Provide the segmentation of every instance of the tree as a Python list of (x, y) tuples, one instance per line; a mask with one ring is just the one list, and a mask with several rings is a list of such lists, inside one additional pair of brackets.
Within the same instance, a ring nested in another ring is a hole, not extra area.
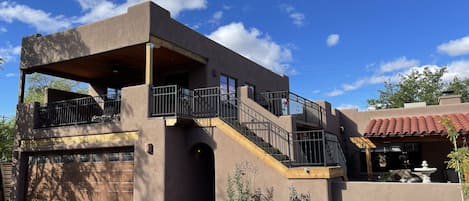
[(466, 174), (469, 170), (469, 148), (466, 146), (462, 147), (458, 147), (458, 142), (459, 134), (456, 130), (453, 123), (447, 118), (441, 118), (440, 123), (444, 125), (447, 130), (449, 140), (453, 145), (453, 149), (448, 155), (449, 160), (448, 163), (448, 168), (454, 169), (458, 174), (459, 180), (461, 187), (461, 194), (462, 200), (467, 200), (469, 197), (469, 186), (467, 182)]
[(79, 82), (61, 78), (57, 78), (37, 73), (34, 73), (28, 77), (27, 81), (28, 87), (25, 96), (25, 103), (30, 103), (35, 102), (44, 103), (45, 88), (50, 88), (80, 93), (86, 93), (87, 89), (82, 87)]
[(14, 140), (14, 124), (15, 126), (14, 118), (8, 118), (5, 116), (1, 116), (0, 114), (0, 161), (11, 161), (12, 157), (12, 153)]
[(466, 79), (462, 80), (456, 77), (455, 77), (451, 83), (449, 83), (448, 90), (455, 92), (453, 93), (462, 95), (462, 98), (464, 102), (469, 102), (469, 79)]
[(461, 80), (457, 78), (446, 84), (442, 79), (443, 75), (447, 72), (445, 67), (434, 71), (425, 67), (423, 71), (412, 70), (408, 75), (400, 75), (400, 80), (397, 84), (387, 80), (384, 84), (384, 90), (378, 90), (380, 96), (376, 99), (368, 99), (368, 104), (374, 106), (378, 109), (389, 108), (399, 108), (404, 106), (404, 103), (419, 102), (425, 102), (429, 105), (435, 105), (439, 103), (438, 97), (439, 98), (445, 90), (452, 90), (457, 94), (462, 95), (464, 101), (469, 101), (469, 79)]

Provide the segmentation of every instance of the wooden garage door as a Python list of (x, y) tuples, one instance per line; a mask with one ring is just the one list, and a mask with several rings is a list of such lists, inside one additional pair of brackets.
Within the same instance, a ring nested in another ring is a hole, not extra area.
[(120, 150), (99, 150), (80, 152), (44, 153), (29, 155), (28, 167), (27, 186), (26, 200), (31, 201), (53, 200), (76, 201), (100, 200), (126, 201), (133, 200), (133, 166), (134, 161), (133, 150), (126, 149)]

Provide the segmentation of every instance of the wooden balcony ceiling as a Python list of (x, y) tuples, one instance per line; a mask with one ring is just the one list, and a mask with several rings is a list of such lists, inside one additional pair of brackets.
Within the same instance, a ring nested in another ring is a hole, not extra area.
[[(64, 78), (91, 83), (95, 82), (108, 84), (108, 86), (121, 87), (134, 85), (144, 83), (145, 63), (145, 44), (142, 44), (93, 55), (49, 64), (28, 69), (28, 73), (38, 72)], [(168, 69), (182, 67), (186, 67), (201, 66), (201, 63), (183, 55), (164, 47), (154, 48), (153, 60), (154, 58), (154, 68), (159, 69)]]

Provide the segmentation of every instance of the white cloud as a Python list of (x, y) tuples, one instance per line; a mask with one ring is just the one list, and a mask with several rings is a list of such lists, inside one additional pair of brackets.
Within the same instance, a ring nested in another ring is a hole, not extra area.
[(469, 78), (469, 60), (461, 60), (459, 61), (454, 61), (447, 66), (447, 73), (444, 75), (442, 79), (446, 81), (454, 80), (452, 79), (455, 77), (459, 77), (457, 78), (464, 79)]
[(350, 91), (355, 90), (359, 88), (365, 84), (367, 80), (365, 79), (359, 79), (361, 80), (357, 80), (355, 83), (351, 84), (344, 84), (342, 87), (344, 91)]
[(242, 22), (237, 22), (222, 26), (207, 36), (210, 37), (209, 38), (237, 52), (242, 55), (275, 72), (280, 74), (284, 74), (290, 70), (289, 62), (292, 60), (292, 55), (290, 49), (281, 46), (271, 39), (268, 35), (264, 34), (255, 28), (247, 29), (244, 26)]
[(451, 56), (457, 56), (462, 55), (469, 54), (469, 36), (465, 36), (465, 37), (453, 40), (450, 40), (449, 42), (441, 44), (437, 47), (438, 51), (442, 53), (445, 53)]
[(219, 11), (215, 12), (212, 16), (212, 17), (209, 21), (209, 23), (216, 24), (218, 24), (219, 23), (223, 16), (223, 11)]
[(317, 90), (313, 90), (312, 93), (314, 94), (318, 94), (322, 91), (318, 89)]
[(21, 50), (21, 46), (13, 46), (9, 44), (8, 44), (4, 47), (0, 47), (0, 55), (4, 60), (5, 64), (6, 63), (10, 61), (15, 61), (20, 54)]
[(338, 44), (340, 39), (340, 35), (336, 34), (330, 34), (327, 38), (326, 40), (327, 46), (331, 47), (336, 45)]
[(0, 27), (0, 33), (4, 33), (8, 31), (5, 27)]
[(13, 73), (8, 73), (4, 76), (9, 77), (14, 77), (17, 75)]
[[(111, 17), (120, 14), (127, 12), (127, 8), (134, 5), (146, 1), (144, 0), (128, 0), (121, 4), (116, 4), (111, 1), (105, 0), (77, 0), (81, 6), (82, 10), (88, 12), (74, 21), (77, 23), (88, 23)], [(170, 12), (173, 17), (178, 17), (179, 13), (185, 10), (190, 10), (203, 9), (207, 7), (207, 0), (151, 0), (154, 2), (164, 8), (170, 11)]]
[(288, 15), (289, 17), (292, 21), (292, 23), (299, 27), (304, 25), (305, 17), (304, 13), (303, 13), (296, 11), (295, 7), (288, 5), (282, 5), (281, 7), (283, 8)]
[(419, 61), (414, 59), (410, 59), (410, 60), (405, 57), (401, 57), (399, 58), (389, 62), (383, 63), (380, 66), (380, 71), (381, 73), (392, 72), (397, 70), (406, 69), (417, 66), (419, 63)]
[(333, 91), (326, 93), (326, 95), (331, 97), (338, 96), (344, 94), (344, 91), (339, 89), (334, 89)]
[(56, 16), (50, 16), (52, 15), (41, 10), (31, 8), (26, 5), (17, 4), (13, 2), (0, 2), (0, 20), (10, 23), (16, 20), (30, 25), (40, 32), (53, 32), (64, 29), (68, 28), (72, 25), (69, 20), (60, 15)]
[(351, 104), (342, 104), (338, 106), (335, 108), (339, 110), (350, 109), (359, 109), (359, 106)]

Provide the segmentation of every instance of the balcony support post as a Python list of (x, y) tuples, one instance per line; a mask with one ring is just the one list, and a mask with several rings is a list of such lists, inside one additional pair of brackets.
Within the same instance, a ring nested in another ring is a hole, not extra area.
[(146, 50), (145, 71), (145, 84), (148, 85), (152, 86), (153, 84), (153, 57), (154, 51), (153, 53), (154, 47), (155, 47), (153, 43), (147, 43), (146, 46)]
[(19, 94), (18, 97), (18, 103), (24, 103), (24, 99), (25, 83), (25, 72), (22, 70), (20, 70), (20, 79), (18, 93)]

